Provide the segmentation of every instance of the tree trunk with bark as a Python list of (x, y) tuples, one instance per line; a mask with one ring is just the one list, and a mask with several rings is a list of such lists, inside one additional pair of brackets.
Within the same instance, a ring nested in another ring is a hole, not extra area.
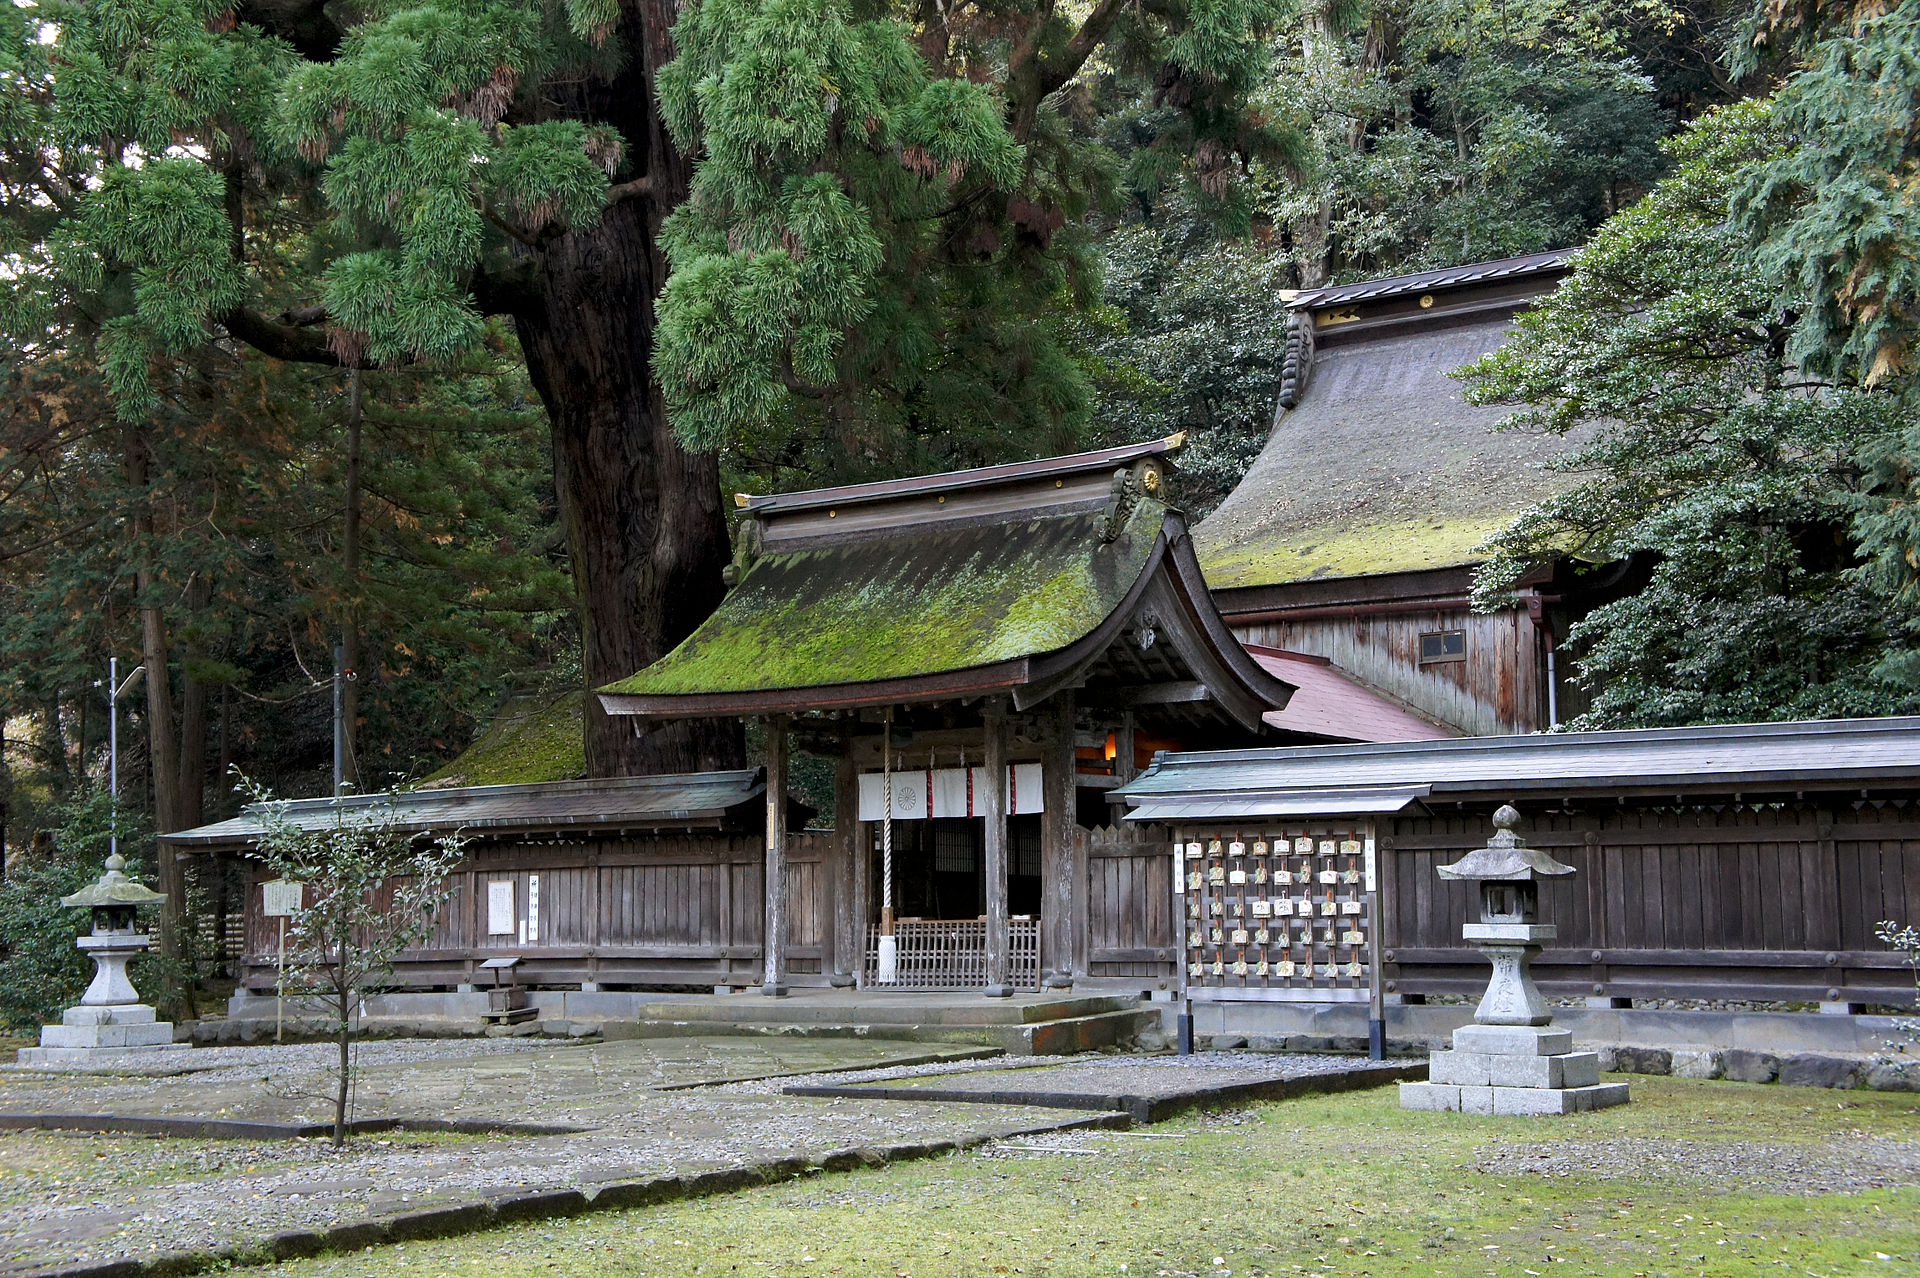
[[(550, 416), (556, 493), (572, 559), (582, 629), (584, 673), (588, 690), (633, 674), (671, 650), (717, 607), (725, 592), (721, 575), (729, 557), (716, 456), (690, 454), (674, 435), (650, 367), (657, 296), (668, 272), (658, 237), (661, 222), (686, 196), (692, 167), (670, 140), (656, 106), (654, 73), (674, 55), (670, 31), (678, 10), (671, 0), (629, 0), (623, 11), (634, 57), (591, 109), (619, 130), (644, 193), (610, 203), (597, 226), (568, 233), (538, 250), (539, 304), (513, 309), (531, 379)], [(745, 752), (738, 724), (725, 721), (671, 723), (637, 735), (631, 721), (606, 717), (589, 691), (585, 717), (588, 772), (596, 776), (678, 772), (741, 766)]]
[(362, 482), (363, 371), (355, 368), (348, 375), (346, 479), (342, 547), (342, 597), (341, 642), (345, 680), (342, 692), (344, 742), (343, 781), (354, 790), (361, 788), (357, 762), (358, 676), (360, 653), (361, 544), (363, 507)]

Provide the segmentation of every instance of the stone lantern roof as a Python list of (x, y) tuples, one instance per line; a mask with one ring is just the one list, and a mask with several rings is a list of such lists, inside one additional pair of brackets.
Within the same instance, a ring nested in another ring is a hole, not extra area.
[(1510, 805), (1503, 805), (1494, 814), (1492, 820), (1497, 829), (1485, 847), (1476, 849), (1452, 865), (1436, 867), (1437, 875), (1446, 880), (1533, 881), (1542, 876), (1560, 876), (1575, 873), (1575, 867), (1564, 864), (1547, 853), (1521, 845), (1513, 829), (1521, 820), (1520, 813)]
[(115, 851), (107, 858), (103, 875), (94, 883), (60, 900), (62, 906), (72, 908), (134, 907), (157, 904), (166, 899), (166, 894), (153, 891), (124, 874), (126, 859)]

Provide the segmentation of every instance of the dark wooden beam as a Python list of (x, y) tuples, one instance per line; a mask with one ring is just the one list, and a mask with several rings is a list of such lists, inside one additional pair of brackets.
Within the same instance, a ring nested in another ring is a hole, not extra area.
[(1011, 996), (1007, 845), (1007, 725), (1005, 704), (996, 699), (985, 710), (985, 740), (981, 787), (986, 792), (977, 796), (983, 814), (986, 912), (986, 954), (987, 981), (984, 993), (989, 997)]
[(1084, 877), (1076, 856), (1075, 788), (1076, 772), (1073, 691), (1059, 692), (1048, 704), (1048, 729), (1042, 753), (1041, 880), (1041, 967), (1043, 984), (1051, 988), (1070, 988), (1080, 971), (1076, 958), (1085, 929), (1084, 902), (1078, 881)]
[(1126, 688), (1087, 693), (1085, 699), (1087, 705), (1098, 708), (1123, 708), (1147, 705), (1167, 705), (1213, 701), (1213, 693), (1204, 682), (1196, 680), (1180, 680)]
[(858, 770), (853, 756), (851, 724), (841, 725), (840, 748), (836, 761), (833, 860), (828, 878), (831, 887), (833, 960), (830, 983), (838, 988), (852, 985), (863, 960), (864, 910), (856, 910), (857, 886), (855, 867), (859, 851), (863, 846), (861, 824), (858, 820)]

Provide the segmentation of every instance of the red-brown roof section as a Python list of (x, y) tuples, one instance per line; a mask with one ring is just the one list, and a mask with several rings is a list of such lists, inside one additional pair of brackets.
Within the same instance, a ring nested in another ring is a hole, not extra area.
[(1246, 645), (1254, 660), (1272, 675), (1297, 688), (1285, 708), (1264, 715), (1264, 720), (1276, 729), (1321, 737), (1334, 741), (1365, 743), (1448, 739), (1457, 735), (1407, 710), (1378, 691), (1333, 666), (1326, 658), (1255, 645)]

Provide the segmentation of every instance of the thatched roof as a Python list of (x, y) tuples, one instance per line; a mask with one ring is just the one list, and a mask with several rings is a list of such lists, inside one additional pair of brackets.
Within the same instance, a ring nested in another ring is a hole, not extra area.
[(1507, 338), (1514, 309), (1550, 286), (1565, 264), (1555, 255), (1320, 291), (1295, 298), (1301, 367), (1266, 446), (1236, 490), (1192, 534), (1209, 585), (1219, 590), (1455, 567), (1480, 561), (1476, 548), (1524, 509), (1571, 482), (1546, 464), (1569, 449), (1569, 441), (1498, 430), (1510, 409), (1468, 406), (1451, 371), (1496, 349)]

